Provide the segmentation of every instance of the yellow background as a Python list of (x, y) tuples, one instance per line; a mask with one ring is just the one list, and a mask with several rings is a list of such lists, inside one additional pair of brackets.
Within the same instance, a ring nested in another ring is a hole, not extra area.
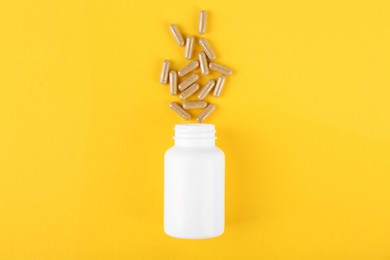
[[(0, 259), (11, 259), (390, 259), (390, 1), (102, 1), (11, 1), (1, 0), (0, 8)], [(163, 153), (172, 145), (173, 125), (184, 122), (168, 108), (168, 102), (178, 99), (169, 96), (168, 87), (158, 83), (162, 59), (171, 59), (176, 69), (185, 64), (183, 49), (177, 46), (168, 31), (169, 23), (177, 23), (185, 34), (195, 34), (201, 8), (210, 12), (207, 37), (215, 48), (219, 61), (234, 68), (220, 99), (209, 99), (219, 107), (207, 122), (217, 124), (218, 144), (226, 152), (226, 232), (221, 238), (199, 241), (188, 241), (171, 238), (163, 234)]]

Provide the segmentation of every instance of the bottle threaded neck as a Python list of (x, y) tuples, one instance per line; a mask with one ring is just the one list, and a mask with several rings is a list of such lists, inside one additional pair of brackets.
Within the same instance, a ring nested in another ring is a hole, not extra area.
[(216, 132), (214, 124), (177, 124), (174, 129), (175, 133), (174, 140), (175, 138), (175, 145), (182, 146), (211, 146), (215, 145), (215, 132)]

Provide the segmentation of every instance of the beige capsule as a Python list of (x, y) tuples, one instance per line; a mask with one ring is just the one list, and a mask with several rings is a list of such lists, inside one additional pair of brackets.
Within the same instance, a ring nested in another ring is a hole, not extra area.
[(205, 99), (205, 98), (208, 94), (213, 88), (215, 84), (215, 81), (211, 79), (212, 80), (209, 80), (206, 84), (200, 91), (198, 95), (198, 99), (201, 100)]
[(216, 54), (215, 53), (211, 47), (208, 41), (204, 38), (200, 38), (199, 41), (199, 43), (203, 49), (207, 56), (210, 60), (214, 60), (216, 58)]
[(188, 74), (199, 67), (199, 63), (198, 60), (194, 60), (190, 62), (184, 67), (178, 71), (178, 76), (181, 77), (182, 77)]
[(171, 24), (169, 27), (169, 29), (171, 32), (176, 41), (179, 46), (184, 46), (185, 44), (184, 38), (183, 37), (180, 31), (176, 25), (175, 24)]
[(207, 61), (207, 58), (205, 52), (200, 52), (198, 56), (199, 64), (200, 64), (200, 68), (202, 75), (208, 75), (209, 73), (209, 69)]
[(195, 83), (194, 83), (180, 94), (179, 97), (181, 100), (185, 100), (191, 96), (200, 88), (199, 84)]
[(200, 13), (199, 22), (198, 32), (201, 34), (204, 34), (206, 32), (207, 16), (207, 12), (204, 10), (203, 9)]
[(192, 36), (188, 36), (186, 40), (185, 57), (185, 59), (191, 59), (193, 55), (193, 51), (195, 38)]
[(209, 65), (210, 70), (212, 70), (220, 73), (226, 75), (232, 75), (232, 70), (229, 68), (225, 66), (214, 62), (210, 62)]
[(161, 72), (160, 77), (160, 82), (161, 84), (165, 84), (168, 83), (168, 77), (170, 66), (170, 61), (166, 60), (164, 60), (163, 63)]
[(197, 81), (199, 79), (199, 75), (196, 73), (194, 73), (189, 76), (182, 82), (178, 85), (178, 89), (181, 91), (185, 90), (187, 88)]
[(204, 108), (206, 107), (208, 103), (205, 101), (187, 101), (183, 103), (183, 108), (187, 110), (190, 109), (195, 109)]
[(198, 115), (197, 120), (199, 123), (203, 122), (216, 108), (216, 106), (212, 104), (210, 104)]
[(170, 108), (174, 111), (180, 116), (184, 119), (187, 120), (189, 120), (191, 117), (191, 115), (181, 107), (178, 103), (174, 102), (171, 102), (170, 104)]
[(219, 97), (220, 96), (226, 80), (226, 76), (222, 75), (217, 79), (217, 80), (214, 90), (213, 94), (215, 97)]
[(177, 86), (178, 88), (177, 83), (178, 85), (177, 80), (178, 79), (177, 72), (173, 70), (169, 72), (169, 78), (170, 90), (170, 94), (172, 95), (176, 95), (177, 93)]

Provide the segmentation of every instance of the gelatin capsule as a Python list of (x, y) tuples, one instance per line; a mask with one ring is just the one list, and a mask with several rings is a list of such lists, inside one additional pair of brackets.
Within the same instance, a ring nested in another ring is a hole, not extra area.
[(160, 77), (160, 82), (161, 84), (165, 84), (168, 83), (168, 77), (170, 65), (170, 61), (166, 60), (164, 60), (163, 63), (161, 72)]
[(216, 54), (215, 53), (208, 42), (205, 38), (200, 38), (199, 41), (199, 43), (203, 49), (207, 56), (210, 60), (214, 60), (216, 58)]
[(198, 99), (201, 100), (203, 100), (213, 88), (215, 84), (215, 81), (211, 79), (212, 80), (209, 80), (206, 84), (200, 91), (198, 95)]
[(186, 40), (185, 57), (185, 59), (191, 59), (193, 55), (193, 51), (195, 38), (192, 36), (188, 36)]
[(183, 103), (183, 108), (187, 110), (190, 109), (195, 109), (204, 108), (206, 107), (208, 103), (205, 101), (187, 101)]
[(210, 62), (209, 65), (210, 70), (212, 70), (220, 73), (226, 75), (232, 75), (232, 70), (229, 68), (220, 64), (212, 62)]
[(170, 104), (170, 108), (174, 111), (180, 116), (184, 119), (187, 120), (189, 120), (191, 117), (191, 115), (181, 107), (178, 103), (174, 102), (171, 102)]
[(171, 24), (169, 27), (169, 29), (171, 32), (176, 41), (179, 46), (184, 46), (185, 44), (184, 38), (183, 37), (177, 26), (175, 24)]
[(200, 13), (199, 22), (198, 32), (201, 34), (204, 34), (206, 32), (207, 16), (207, 12), (204, 10), (203, 9)]
[(177, 77), (178, 79), (177, 72), (173, 70), (169, 72), (169, 78), (170, 90), (170, 94), (172, 95), (176, 95), (177, 93)]
[(226, 76), (222, 75), (217, 79), (217, 80), (214, 90), (213, 94), (215, 97), (219, 97), (220, 96), (226, 80)]
[(216, 108), (216, 106), (212, 104), (210, 104), (198, 115), (197, 120), (199, 123), (203, 122)]
[(208, 75), (209, 73), (209, 69), (206, 56), (205, 52), (201, 52), (200, 54), (199, 52), (198, 58), (200, 66), (200, 68), (202, 75)]
[(199, 77), (200, 76), (196, 73), (194, 73), (189, 76), (182, 82), (178, 85), (178, 89), (181, 91), (185, 90), (187, 88), (197, 81)]
[(199, 84), (195, 83), (193, 84), (181, 93), (179, 97), (181, 100), (185, 100), (191, 96), (200, 88)]
[(181, 77), (185, 76), (186, 75), (199, 67), (199, 63), (198, 60), (194, 60), (190, 62), (184, 67), (178, 71), (178, 76)]

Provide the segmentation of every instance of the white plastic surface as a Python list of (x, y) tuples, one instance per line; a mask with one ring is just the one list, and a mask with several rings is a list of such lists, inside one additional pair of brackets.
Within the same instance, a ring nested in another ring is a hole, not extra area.
[(202, 239), (215, 237), (221, 235), (224, 231), (224, 208), (225, 162), (224, 153), (214, 145), (215, 141), (214, 132), (214, 125), (205, 125), (201, 124), (193, 125), (190, 124), (186, 125), (176, 125), (175, 145), (167, 151), (165, 155), (164, 176), (164, 229), (166, 234), (174, 237), (188, 239)]

